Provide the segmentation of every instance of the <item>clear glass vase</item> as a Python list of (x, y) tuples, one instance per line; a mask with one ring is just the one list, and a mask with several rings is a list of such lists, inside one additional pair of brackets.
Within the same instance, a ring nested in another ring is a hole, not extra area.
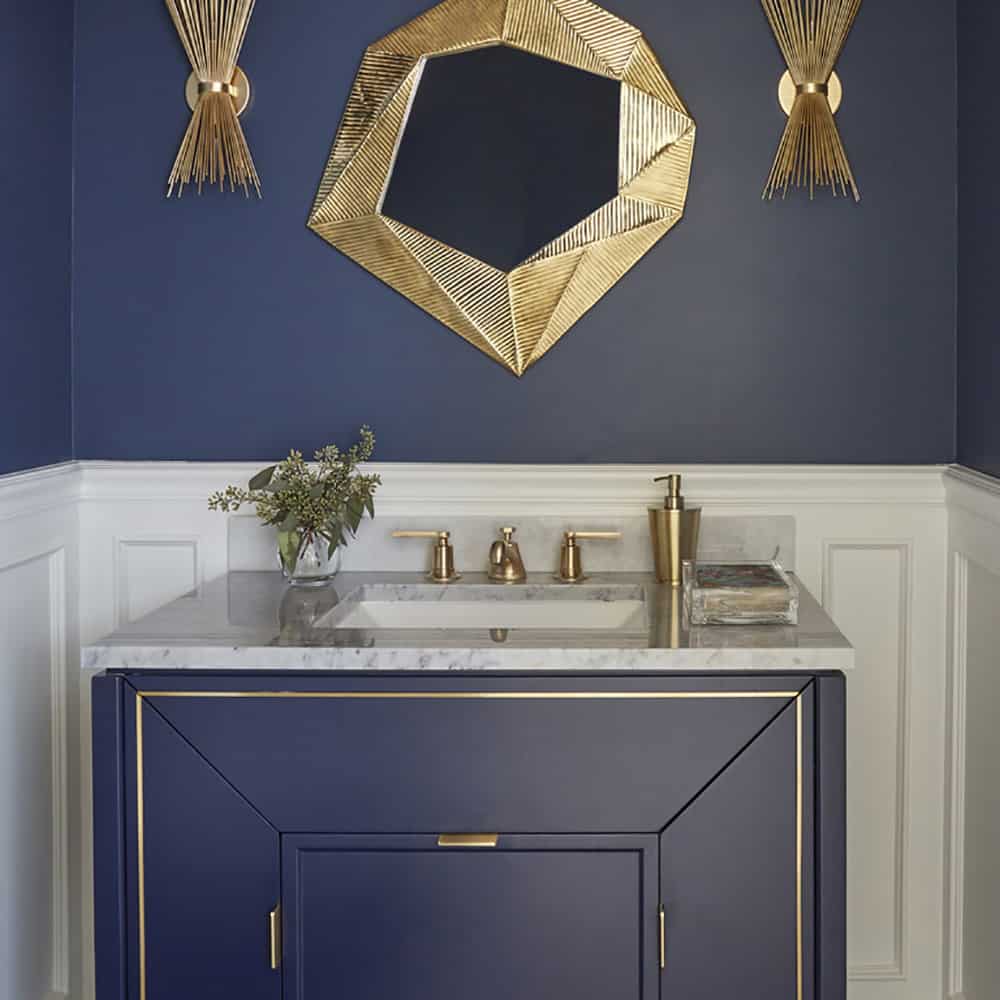
[(341, 555), (339, 547), (330, 552), (328, 540), (317, 534), (295, 530), (288, 532), (278, 532), (278, 560), (281, 571), (286, 580), (293, 585), (302, 586), (319, 586), (332, 579), (340, 571)]

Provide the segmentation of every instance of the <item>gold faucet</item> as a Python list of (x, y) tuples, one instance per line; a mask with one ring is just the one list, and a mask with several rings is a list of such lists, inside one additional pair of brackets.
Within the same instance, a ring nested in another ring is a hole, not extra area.
[(621, 531), (581, 531), (569, 530), (565, 532), (560, 555), (560, 567), (557, 576), (562, 582), (569, 583), (583, 582), (586, 578), (582, 568), (582, 550), (576, 541), (582, 539), (607, 540), (614, 540), (622, 538)]
[(515, 527), (503, 527), (501, 531), (504, 539), (495, 541), (491, 546), (489, 553), (489, 561), (488, 576), (490, 580), (506, 583), (517, 583), (524, 582), (527, 576), (518, 545), (511, 540), (515, 531)]
[(462, 576), (455, 571), (453, 546), (450, 541), (450, 532), (441, 530), (397, 530), (392, 532), (392, 538), (424, 538), (435, 539), (436, 543), (433, 548), (433, 566), (428, 578), (437, 583), (445, 584), (457, 581)]

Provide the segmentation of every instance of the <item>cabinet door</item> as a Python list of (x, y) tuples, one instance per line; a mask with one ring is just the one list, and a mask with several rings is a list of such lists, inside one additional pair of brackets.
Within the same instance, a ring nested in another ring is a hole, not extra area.
[(325, 1000), (334, 995), (366, 1000), (655, 1000), (658, 967), (657, 846), (656, 836), (500, 836), (495, 847), (440, 846), (435, 836), (287, 836), (283, 844), (285, 996), (291, 1000)]
[(129, 803), (129, 880), (136, 890), (129, 893), (129, 1000), (218, 1000), (223, 996), (243, 1000), (280, 1000), (280, 971), (271, 969), (268, 932), (270, 914), (279, 901), (280, 851), (278, 832), (147, 702), (135, 697), (127, 702), (129, 742), (126, 746), (126, 786)]
[(739, 997), (743, 1000), (814, 1000), (814, 830), (813, 695), (811, 688), (778, 716), (664, 828), (660, 839), (661, 889), (665, 928), (665, 967), (662, 974), (662, 997), (680, 1000), (718, 1000), (723, 997)]

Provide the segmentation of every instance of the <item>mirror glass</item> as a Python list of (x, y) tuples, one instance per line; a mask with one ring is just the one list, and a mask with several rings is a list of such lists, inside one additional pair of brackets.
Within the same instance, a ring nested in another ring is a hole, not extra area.
[(381, 212), (501, 270), (509, 271), (617, 195), (620, 83), (505, 46), (495, 46), (428, 59), (401, 141)]

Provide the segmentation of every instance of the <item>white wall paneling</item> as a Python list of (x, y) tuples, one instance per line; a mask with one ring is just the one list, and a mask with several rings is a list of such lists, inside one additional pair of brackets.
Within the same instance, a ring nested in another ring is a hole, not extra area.
[(62, 467), (0, 478), (0, 691), (0, 858), (5, 869), (4, 890), (0, 897), (0, 995), (27, 1000), (53, 1000), (69, 996), (80, 966), (80, 912), (72, 905), (79, 868), (69, 846), (79, 839), (79, 802), (67, 746), (77, 724), (76, 711), (79, 669), (76, 612), (77, 546), (76, 471), (71, 467)]
[(1000, 758), (1000, 734), (996, 721), (996, 708), (1000, 701), (1000, 482), (961, 468), (947, 474), (949, 577), (949, 653), (947, 827), (945, 994), (955, 1000), (986, 1000), (996, 995), (1000, 972), (1000, 954), (996, 947), (997, 929), (1000, 925), (1000, 866), (995, 845), (1000, 842), (1000, 794), (997, 781), (997, 762)]
[(850, 677), (848, 763), (851, 792), (848, 822), (849, 917), (848, 932), (851, 980), (905, 979), (904, 956), (906, 952), (906, 822), (908, 742), (907, 708), (910, 668), (910, 622), (913, 591), (910, 567), (912, 545), (907, 541), (883, 541), (826, 543), (823, 603), (857, 648), (857, 671)]
[[(376, 523), (366, 524), (350, 558), (355, 565), (382, 543), (389, 526), (407, 520), (482, 519), (482, 539), (472, 532), (462, 546), (466, 566), (485, 553), (493, 526), (545, 518), (546, 524), (637, 519), (661, 497), (653, 476), (682, 471), (689, 503), (704, 505), (707, 517), (785, 516), (795, 519), (795, 568), (808, 587), (823, 599), (858, 650), (858, 667), (849, 682), (850, 918), (850, 1000), (941, 1000), (944, 880), (945, 712), (947, 518), (942, 468), (823, 467), (493, 466), (379, 464), (385, 483), (378, 497)], [(241, 513), (235, 520), (207, 510), (206, 495), (229, 482), (245, 482), (259, 464), (83, 463), (61, 474), (39, 474), (53, 496), (34, 495), (35, 502), (53, 510), (32, 515), (43, 520), (73, 509), (79, 516), (80, 587), (67, 601), (67, 637), (70, 642), (67, 676), (75, 672), (77, 620), (83, 642), (91, 641), (159, 604), (190, 592), (227, 569), (269, 564), (270, 542)], [(90, 875), (89, 676), (66, 688), (80, 708), (65, 720), (72, 743), (70, 785), (83, 820), (71, 824), (72, 857), (82, 868), (79, 899), (74, 899), (70, 938), (79, 938), (85, 956), (92, 950)], [(90, 962), (85, 967), (78, 1000), (94, 1000)], [(65, 576), (75, 578), (75, 538), (65, 546)], [(20, 488), (0, 479), (0, 518), (4, 517), (7, 491)], [(58, 551), (50, 538), (26, 559)], [(601, 549), (587, 550), (596, 570)], [(10, 563), (7, 548), (0, 550), (0, 566)]]

